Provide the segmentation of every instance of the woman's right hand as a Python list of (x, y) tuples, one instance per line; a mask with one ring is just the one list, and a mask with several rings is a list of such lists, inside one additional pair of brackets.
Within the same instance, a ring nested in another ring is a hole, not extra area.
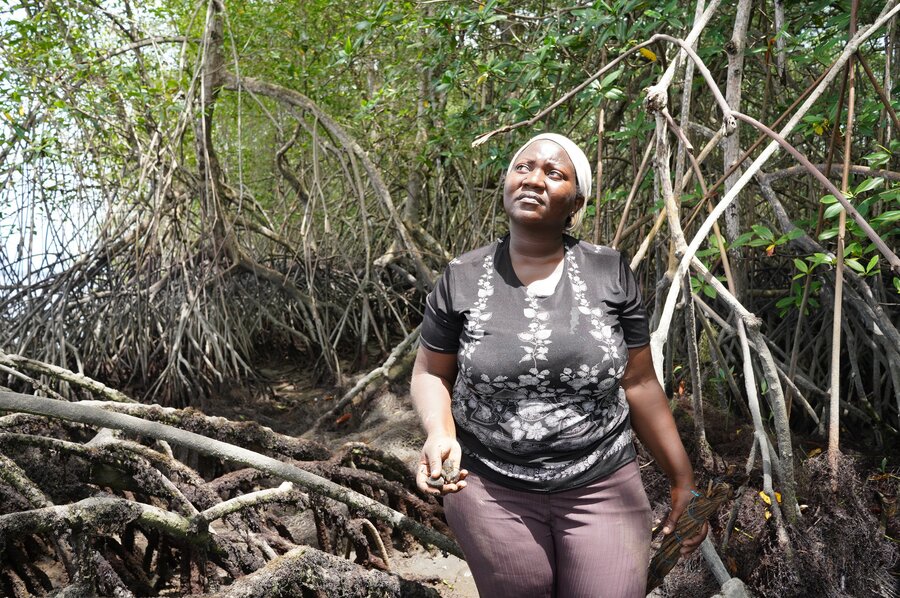
[(457, 492), (466, 486), (465, 478), (469, 473), (465, 470), (459, 470), (459, 474), (456, 480), (444, 483), (440, 488), (429, 485), (428, 480), (437, 480), (443, 476), (443, 470), (444, 462), (448, 463), (448, 470), (458, 470), (461, 457), (461, 448), (455, 437), (443, 435), (430, 435), (424, 444), (420, 456), (420, 461), (416, 478), (418, 488), (423, 492), (430, 495), (443, 495), (449, 493)]

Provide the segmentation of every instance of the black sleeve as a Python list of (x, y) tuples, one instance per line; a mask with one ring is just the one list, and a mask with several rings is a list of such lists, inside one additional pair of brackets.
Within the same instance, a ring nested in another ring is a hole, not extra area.
[(620, 256), (619, 273), (619, 287), (622, 293), (621, 302), (617, 305), (618, 316), (627, 348), (636, 348), (646, 345), (650, 342), (649, 321), (642, 300), (641, 290), (624, 253)]
[(433, 351), (441, 353), (457, 353), (459, 346), (459, 339), (464, 324), (462, 315), (453, 309), (452, 292), (453, 279), (450, 266), (448, 267), (426, 300), (426, 305), (420, 340), (423, 346)]

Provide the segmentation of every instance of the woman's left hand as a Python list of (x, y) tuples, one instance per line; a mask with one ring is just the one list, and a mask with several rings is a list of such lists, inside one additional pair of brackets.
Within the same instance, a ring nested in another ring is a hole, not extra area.
[[(667, 517), (662, 530), (664, 535), (668, 535), (674, 532), (678, 521), (694, 497), (695, 488), (691, 487), (684, 487), (673, 484), (671, 488), (671, 509)], [(693, 552), (704, 540), (708, 531), (708, 523), (704, 522), (699, 531), (694, 536), (682, 539), (682, 545), (680, 551), (682, 557), (686, 556)]]

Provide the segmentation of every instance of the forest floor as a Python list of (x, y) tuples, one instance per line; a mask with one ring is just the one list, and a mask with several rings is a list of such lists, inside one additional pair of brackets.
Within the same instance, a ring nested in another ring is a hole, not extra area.
[[(843, 460), (838, 493), (831, 493), (823, 443), (797, 439), (794, 446), (800, 460), (796, 471), (803, 521), (791, 530), (794, 564), (784, 561), (770, 517), (770, 510), (761, 497), (760, 472), (754, 468), (745, 491), (720, 510), (711, 530), (726, 567), (758, 594), (785, 596), (869, 596), (900, 597), (900, 567), (898, 561), (900, 473), (895, 452), (887, 463), (878, 455), (854, 455)], [(271, 391), (263, 392), (235, 388), (200, 409), (210, 415), (220, 415), (235, 420), (254, 420), (284, 434), (300, 435), (315, 419), (331, 410), (339, 393), (316, 388), (304, 372), (289, 364), (262, 370), (271, 383)], [(395, 455), (409, 465), (411, 477), (424, 438), (404, 385), (398, 384), (364, 394), (347, 411), (349, 418), (334, 414), (334, 421), (314, 438), (335, 450), (346, 442), (362, 442)], [(698, 472), (698, 487), (725, 479), (736, 489), (748, 478), (743, 474), (752, 441), (752, 427), (709, 407), (706, 411), (706, 435), (716, 457), (714, 472)], [(407, 552), (394, 551), (390, 556), (395, 573), (426, 583), (448, 598), (470, 598), (478, 595), (465, 561), (417, 547)], [(707, 598), (716, 594), (719, 589), (698, 552), (678, 564), (653, 596), (669, 596)], [(654, 521), (664, 516), (669, 506), (667, 481), (643, 449), (639, 456), (644, 484), (653, 509)], [(675, 412), (688, 452), (693, 454), (692, 427), (689, 396), (675, 398)], [(732, 508), (738, 512), (727, 546), (722, 545), (723, 532)]]
[[(235, 388), (216, 401), (198, 407), (206, 414), (221, 416), (237, 421), (253, 420), (280, 433), (298, 435), (307, 429), (312, 421), (330, 411), (339, 396), (337, 392), (315, 386), (304, 371), (288, 364), (274, 366), (260, 372), (269, 378), (271, 393)], [(325, 428), (315, 438), (334, 451), (347, 442), (363, 442), (398, 457), (409, 465), (411, 477), (424, 439), (417, 417), (405, 392), (397, 393), (384, 388), (372, 393), (362, 395), (349, 411), (351, 418)], [(417, 545), (407, 552), (394, 551), (390, 556), (394, 572), (408, 579), (420, 581), (434, 588), (445, 598), (476, 598), (478, 594), (467, 563), (452, 555), (444, 555), (438, 550), (427, 550)]]

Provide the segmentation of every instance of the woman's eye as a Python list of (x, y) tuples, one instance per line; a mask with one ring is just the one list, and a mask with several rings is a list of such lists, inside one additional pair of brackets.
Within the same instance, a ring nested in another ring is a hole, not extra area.
[(515, 171), (517, 172), (524, 173), (529, 171), (528, 165), (524, 164), (520, 164), (515, 167)]

